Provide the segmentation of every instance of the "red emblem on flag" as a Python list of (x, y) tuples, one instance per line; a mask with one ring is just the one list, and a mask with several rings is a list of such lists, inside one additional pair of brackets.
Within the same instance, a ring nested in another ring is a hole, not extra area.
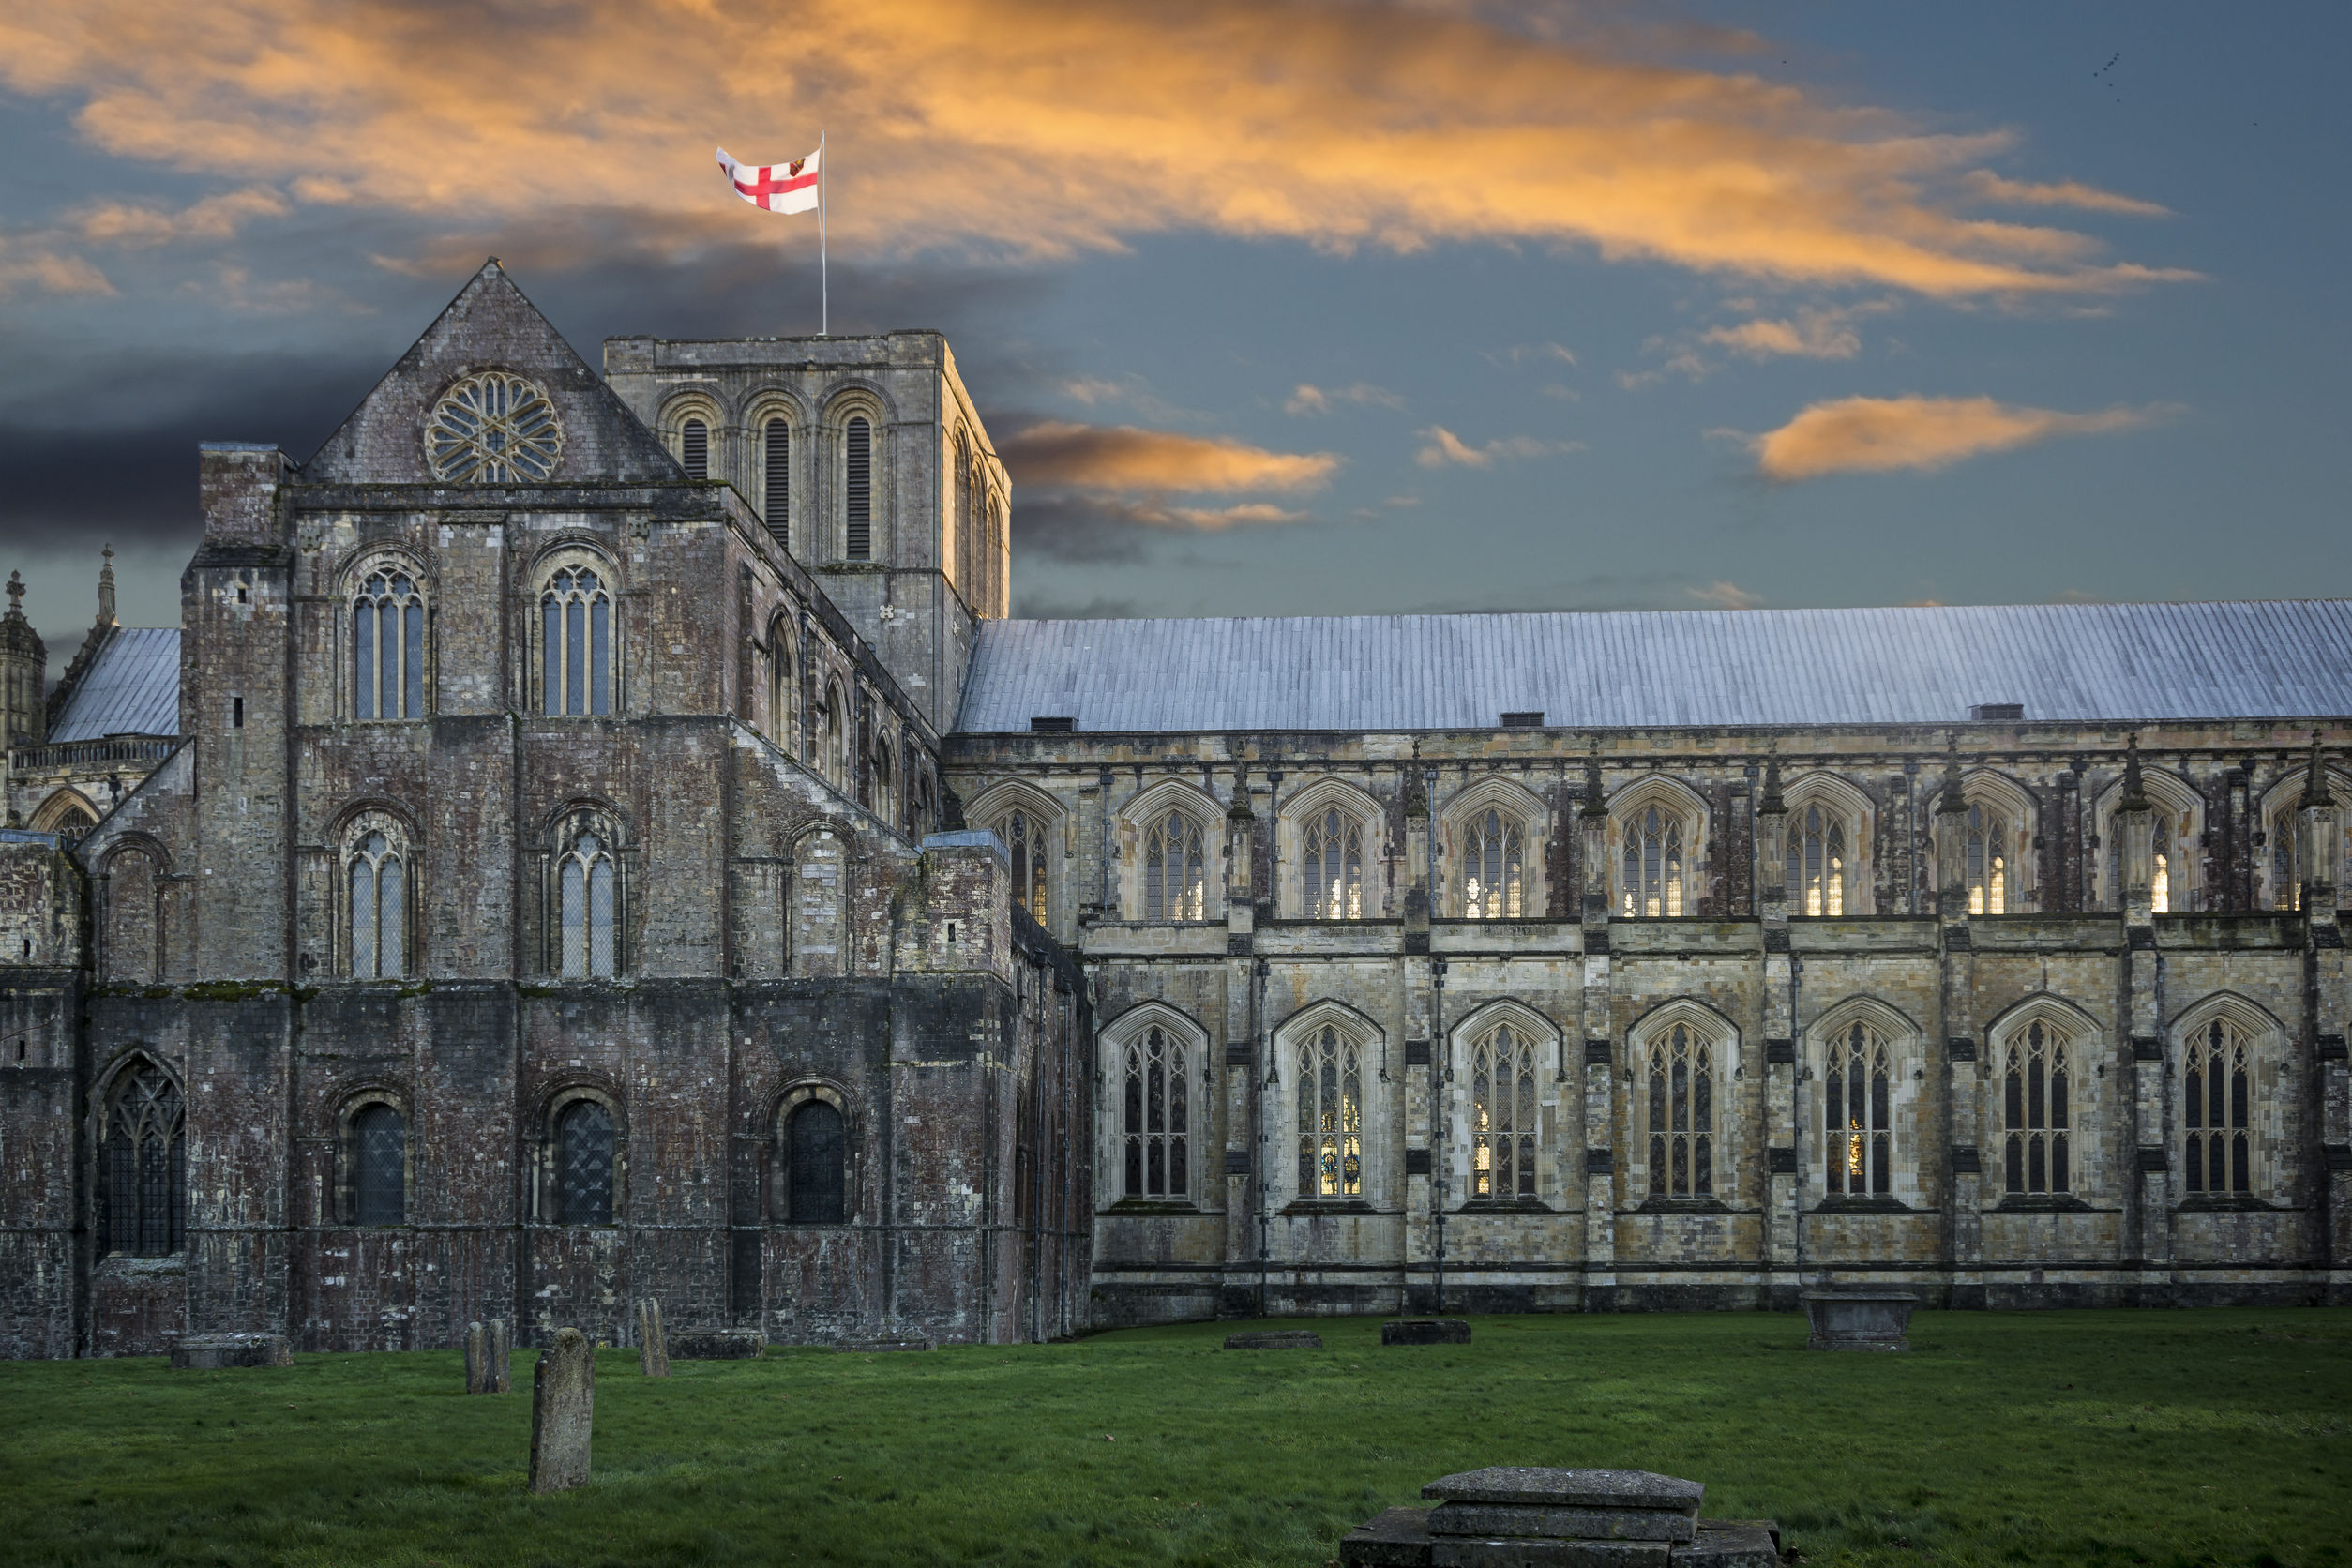
[(795, 177), (800, 174), (807, 159), (803, 158), (792, 160), (788, 166), (788, 177)]

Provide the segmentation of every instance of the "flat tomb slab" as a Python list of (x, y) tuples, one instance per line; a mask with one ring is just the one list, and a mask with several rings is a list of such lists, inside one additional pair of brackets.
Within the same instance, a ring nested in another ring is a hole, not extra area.
[(1680, 1542), (1692, 1541), (1696, 1533), (1696, 1514), (1663, 1508), (1563, 1508), (1451, 1501), (1440, 1504), (1430, 1515), (1429, 1529), (1433, 1536), (1527, 1537)]
[(1407, 1345), (1465, 1344), (1470, 1343), (1470, 1326), (1466, 1320), (1447, 1319), (1408, 1319), (1384, 1321), (1381, 1331), (1381, 1343), (1385, 1346)]
[(841, 1352), (861, 1352), (865, 1353), (930, 1351), (936, 1349), (936, 1340), (927, 1337), (897, 1337), (842, 1341), (835, 1348)]
[(1605, 1510), (1663, 1510), (1696, 1517), (1705, 1489), (1702, 1483), (1636, 1470), (1530, 1467), (1490, 1467), (1443, 1477), (1424, 1485), (1421, 1495), (1446, 1502)]
[(759, 1330), (682, 1330), (668, 1334), (670, 1360), (708, 1360), (756, 1359), (763, 1354), (764, 1337)]
[(1675, 1547), (1672, 1558), (1674, 1568), (1780, 1568), (1779, 1535), (1776, 1522), (1753, 1520), (1700, 1520), (1695, 1542)]
[(1236, 1333), (1228, 1336), (1224, 1343), (1225, 1349), (1319, 1349), (1323, 1348), (1319, 1334), (1312, 1331), (1295, 1330)]
[(1674, 1546), (1665, 1542), (1603, 1541), (1571, 1539), (1431, 1537), (1430, 1568), (1672, 1568)]
[(196, 1370), (292, 1365), (291, 1343), (285, 1335), (266, 1333), (233, 1333), (184, 1336), (172, 1347), (170, 1364), (173, 1368)]

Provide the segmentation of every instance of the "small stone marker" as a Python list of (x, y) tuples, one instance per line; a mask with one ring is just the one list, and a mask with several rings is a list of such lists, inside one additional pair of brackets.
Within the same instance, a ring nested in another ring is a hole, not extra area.
[(490, 1393), (487, 1336), (482, 1323), (475, 1321), (468, 1324), (465, 1332), (463, 1349), (466, 1383), (466, 1392), (471, 1395)]
[(205, 1370), (249, 1367), (283, 1367), (292, 1365), (291, 1344), (285, 1335), (266, 1333), (232, 1333), (184, 1336), (172, 1347), (170, 1364), (173, 1369)]
[(1451, 1319), (1405, 1319), (1385, 1321), (1382, 1325), (1381, 1340), (1382, 1346), (1454, 1344), (1469, 1344), (1471, 1336), (1470, 1324), (1466, 1320)]
[(664, 1332), (660, 1306), (657, 1301), (650, 1298), (639, 1302), (638, 1319), (641, 1371), (648, 1378), (667, 1378), (670, 1374), (670, 1360)]
[(1808, 1349), (1907, 1351), (1907, 1324), (1920, 1298), (1910, 1292), (1896, 1290), (1827, 1290), (1803, 1292), (1801, 1297), (1806, 1308), (1810, 1328)]
[(549, 1493), (585, 1485), (590, 1474), (593, 1408), (594, 1355), (588, 1341), (578, 1329), (566, 1328), (558, 1331), (552, 1347), (542, 1352), (535, 1367), (531, 1458), (531, 1489), (535, 1493)]
[(936, 1340), (928, 1337), (893, 1337), (889, 1338), (855, 1339), (842, 1341), (834, 1348), (843, 1353), (875, 1353), (929, 1351), (936, 1349)]
[(487, 1325), (486, 1361), (487, 1385), (484, 1392), (495, 1394), (511, 1392), (512, 1351), (509, 1320), (496, 1318)]
[(712, 1329), (708, 1330), (683, 1330), (669, 1340), (668, 1354), (677, 1359), (700, 1360), (757, 1359), (764, 1353), (764, 1335), (758, 1330)]
[(1245, 1332), (1229, 1334), (1223, 1343), (1226, 1349), (1323, 1349), (1319, 1334), (1311, 1330)]
[(1423, 1496), (1439, 1500), (1435, 1509), (1389, 1508), (1342, 1540), (1339, 1559), (1346, 1568), (1778, 1568), (1778, 1530), (1771, 1521), (1705, 1521), (1697, 1517), (1703, 1485), (1635, 1470), (1496, 1467), (1443, 1478), (1424, 1487)]

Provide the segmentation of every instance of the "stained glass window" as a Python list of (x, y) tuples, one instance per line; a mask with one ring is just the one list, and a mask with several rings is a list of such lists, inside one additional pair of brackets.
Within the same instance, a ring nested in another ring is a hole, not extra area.
[(1465, 917), (1476, 919), (1517, 919), (1524, 914), (1525, 882), (1521, 827), (1516, 820), (1504, 817), (1498, 808), (1490, 808), (1471, 820), (1464, 833), (1461, 875), (1461, 908)]
[(1678, 1024), (1651, 1048), (1648, 1085), (1649, 1196), (1655, 1198), (1712, 1197), (1712, 1093), (1711, 1051), (1687, 1025)]
[(1506, 1024), (1477, 1043), (1471, 1049), (1471, 1146), (1470, 1196), (1478, 1199), (1533, 1199), (1536, 1195), (1535, 1144), (1538, 1114), (1533, 1043), (1526, 1034)]
[(1857, 1022), (1831, 1043), (1824, 1068), (1825, 1180), (1829, 1193), (1851, 1196), (1885, 1196), (1892, 1191), (1891, 1059), (1885, 1040), (1871, 1027)]
[(1317, 812), (1306, 822), (1303, 846), (1303, 884), (1308, 919), (1360, 919), (1364, 917), (1364, 828), (1359, 821), (1333, 807)]
[(1362, 1196), (1362, 1079), (1357, 1043), (1326, 1025), (1301, 1048), (1299, 1062), (1299, 1191), (1302, 1198), (1349, 1198)]
[(1145, 835), (1143, 874), (1143, 918), (1147, 920), (1198, 920), (1205, 917), (1205, 867), (1204, 840), (1201, 828), (1183, 812), (1172, 810), (1150, 822)]

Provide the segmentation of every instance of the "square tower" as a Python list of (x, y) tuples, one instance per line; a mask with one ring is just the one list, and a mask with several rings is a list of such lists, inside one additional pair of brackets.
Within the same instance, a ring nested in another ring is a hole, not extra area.
[(952, 725), (977, 622), (1005, 616), (1009, 594), (1009, 483), (941, 333), (909, 329), (882, 335), (721, 339), (610, 339), (604, 349), (608, 383), (695, 477), (732, 486), (865, 637), (937, 731)]

